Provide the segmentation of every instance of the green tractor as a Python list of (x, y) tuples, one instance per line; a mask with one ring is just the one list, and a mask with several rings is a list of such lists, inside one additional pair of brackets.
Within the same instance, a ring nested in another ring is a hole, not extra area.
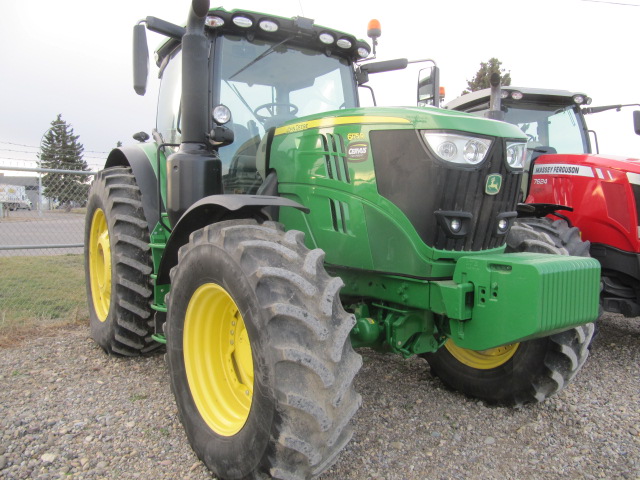
[[(512, 404), (540, 400), (562, 388), (582, 366), (598, 309), (599, 265), (594, 259), (528, 253), (504, 254), (505, 239), (514, 221), (527, 137), (513, 125), (434, 108), (359, 108), (358, 90), (372, 74), (407, 67), (407, 59), (372, 63), (369, 45), (348, 34), (320, 26), (305, 18), (284, 18), (247, 11), (210, 9), (208, 0), (193, 0), (186, 28), (149, 16), (134, 28), (134, 88), (144, 95), (148, 68), (146, 28), (169, 37), (156, 52), (161, 81), (153, 142), (144, 132), (134, 136), (140, 143), (113, 150), (93, 183), (88, 200), (86, 231), (86, 274), (92, 338), (109, 354), (132, 356), (152, 351), (166, 342), (168, 368), (179, 414), (193, 449), (218, 478), (312, 478), (331, 466), (352, 435), (350, 423), (362, 401), (352, 383), (363, 362), (353, 347), (368, 347), (409, 357), (447, 351), (449, 355), (477, 357), (489, 365), (487, 378), (468, 377), (475, 391), (462, 390), (490, 401)], [(452, 369), (451, 385), (467, 382), (458, 369)], [(421, 86), (421, 96), (438, 93)], [(441, 377), (446, 361), (438, 358)]]

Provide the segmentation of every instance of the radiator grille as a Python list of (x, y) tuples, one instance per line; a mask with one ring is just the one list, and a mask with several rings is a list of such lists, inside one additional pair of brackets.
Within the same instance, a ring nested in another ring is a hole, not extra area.
[[(497, 247), (504, 244), (506, 237), (497, 232), (498, 214), (515, 211), (521, 178), (520, 174), (508, 171), (504, 158), (505, 145), (503, 139), (495, 139), (486, 159), (478, 169), (454, 168), (436, 159), (426, 148), (415, 130), (395, 130), (391, 131), (375, 131), (370, 133), (378, 192), (399, 207), (409, 219), (422, 239), (426, 244), (442, 250), (467, 251), (478, 251)], [(454, 239), (437, 223), (435, 211), (456, 211), (471, 213), (470, 228), (466, 236)], [(498, 195), (487, 195), (484, 188), (489, 174), (501, 174), (502, 185)]]

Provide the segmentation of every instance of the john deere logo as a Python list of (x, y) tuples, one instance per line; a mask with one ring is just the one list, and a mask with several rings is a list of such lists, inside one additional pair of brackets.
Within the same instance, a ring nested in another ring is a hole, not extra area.
[(494, 195), (498, 194), (501, 188), (502, 178), (501, 174), (491, 174), (487, 176), (485, 188), (485, 193), (488, 195)]

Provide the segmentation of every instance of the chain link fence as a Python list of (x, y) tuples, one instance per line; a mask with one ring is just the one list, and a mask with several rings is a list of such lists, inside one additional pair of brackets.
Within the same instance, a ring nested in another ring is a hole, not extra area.
[(43, 324), (49, 321), (69, 321), (87, 319), (87, 314), (83, 261), (84, 226), (88, 191), (95, 172), (9, 167), (3, 167), (4, 174), (0, 174), (0, 330)]

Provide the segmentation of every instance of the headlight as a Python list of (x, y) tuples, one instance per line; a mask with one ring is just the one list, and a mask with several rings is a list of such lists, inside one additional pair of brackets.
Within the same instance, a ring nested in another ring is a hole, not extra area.
[(275, 22), (270, 20), (264, 19), (259, 22), (259, 24), (260, 28), (266, 32), (276, 32), (279, 28), (278, 24)]
[(214, 120), (218, 125), (222, 125), (230, 121), (231, 117), (231, 113), (228, 107), (224, 105), (217, 105), (212, 112), (212, 116)]
[(490, 139), (448, 133), (424, 131), (423, 134), (425, 140), (429, 146), (438, 157), (444, 161), (464, 165), (477, 165), (483, 161), (492, 143)]
[(325, 44), (329, 45), (333, 44), (335, 40), (334, 36), (329, 33), (325, 32), (324, 32), (319, 35), (319, 37), (320, 41)]
[(513, 142), (507, 141), (506, 158), (507, 164), (512, 168), (517, 169), (521, 169), (523, 168), (526, 150), (526, 143), (518, 142)]
[(585, 96), (581, 94), (577, 94), (572, 97), (572, 98), (574, 102), (575, 103), (579, 105), (585, 103), (586, 103), (586, 96)]
[(252, 26), (253, 26), (253, 20), (247, 17), (243, 16), (237, 16), (232, 19), (233, 23), (239, 27), (244, 28), (248, 28)]
[(223, 26), (225, 23), (224, 19), (220, 17), (216, 16), (207, 16), (205, 20), (205, 25), (216, 28), (219, 27)]
[(364, 58), (368, 57), (370, 53), (369, 49), (363, 46), (359, 46), (357, 49), (357, 53), (360, 58)]

